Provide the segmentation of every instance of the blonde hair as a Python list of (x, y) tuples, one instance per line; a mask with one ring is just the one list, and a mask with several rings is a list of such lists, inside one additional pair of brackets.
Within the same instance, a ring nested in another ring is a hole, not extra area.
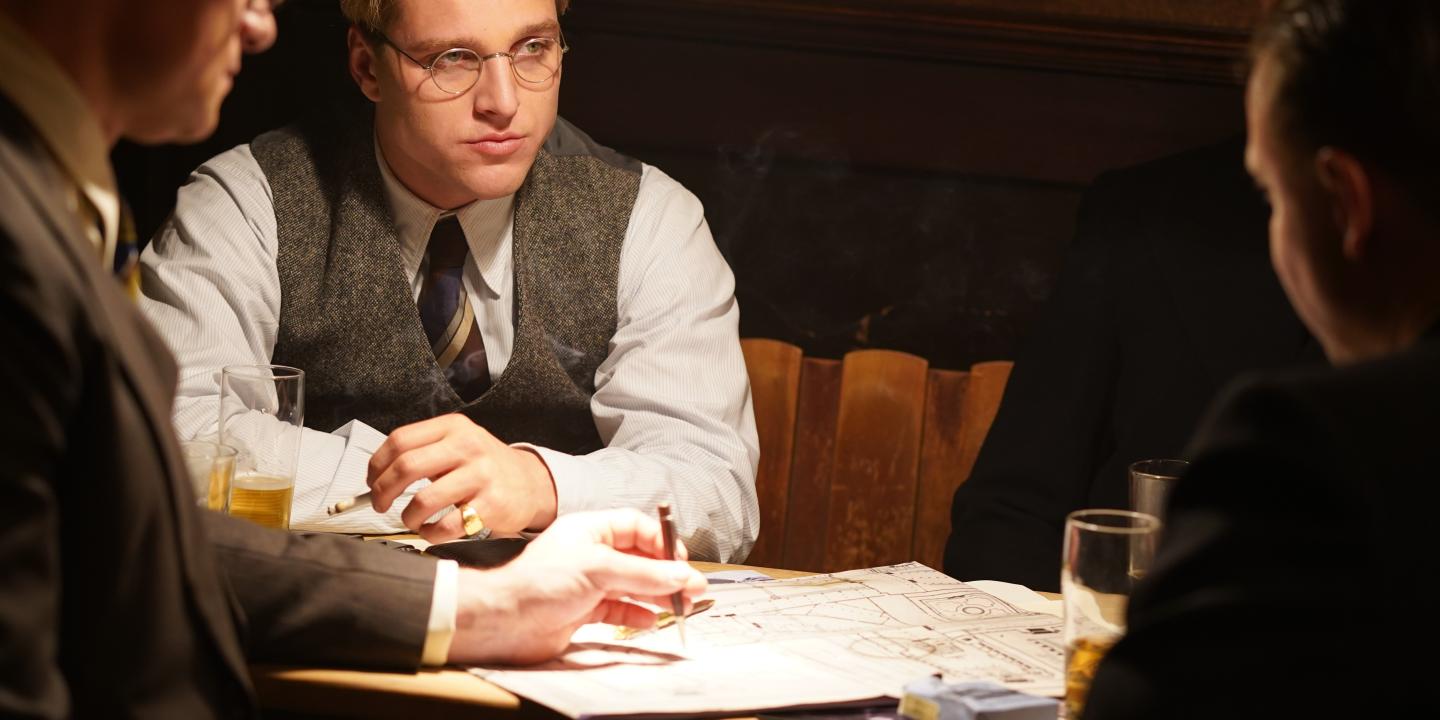
[[(341, 11), (349, 21), (363, 30), (383, 30), (393, 21), (397, 8), (397, 0), (340, 0)], [(563, 15), (568, 8), (571, 0), (555, 0), (557, 15)]]

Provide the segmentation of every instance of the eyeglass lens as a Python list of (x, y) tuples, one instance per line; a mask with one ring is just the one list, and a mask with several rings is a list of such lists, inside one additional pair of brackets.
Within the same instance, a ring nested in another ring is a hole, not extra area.
[[(500, 54), (510, 58), (515, 75), (523, 81), (531, 83), (542, 83), (554, 76), (558, 69), (562, 52), (559, 42), (545, 38), (536, 38), (524, 42), (517, 46), (512, 53)], [(434, 60), (431, 69), (436, 84), (444, 91), (456, 94), (465, 92), (477, 82), (483, 69), (483, 60), (476, 52), (464, 48), (457, 48), (445, 52)]]

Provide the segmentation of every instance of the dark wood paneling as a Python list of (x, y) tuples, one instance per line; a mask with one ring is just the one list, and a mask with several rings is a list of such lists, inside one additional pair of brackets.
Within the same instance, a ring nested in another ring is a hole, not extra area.
[(683, 182), (703, 200), (711, 227), (736, 276), (743, 337), (774, 337), (803, 347), (808, 355), (839, 357), (853, 348), (898, 348), (927, 358), (941, 367), (966, 367), (975, 359), (1011, 358), (1019, 333), (1049, 289), (1070, 229), (1079, 194), (1075, 188), (855, 167), (843, 161), (803, 162), (747, 154), (738, 148), (696, 153), (639, 153)]
[(631, 152), (728, 149), (763, 160), (773, 157), (842, 162), (851, 167), (904, 169), (1082, 185), (1102, 170), (1146, 160), (1181, 148), (1215, 141), (1241, 128), (1243, 107), (1238, 86), (1203, 86), (1113, 77), (952, 64), (930, 60), (866, 57), (820, 51), (814, 52), (574, 31), (574, 50), (567, 56), (561, 112), (600, 139)]
[[(1031, 319), (1053, 284), (1082, 190), (1098, 173), (1226, 138), (1243, 128), (1241, 94), (1231, 75), (1214, 83), (1159, 73), (1080, 71), (1074, 62), (969, 62), (968, 36), (942, 33), (911, 46), (909, 28), (997, 21), (1010, 6), (1009, 21), (1031, 28), (1062, 27), (1079, 34), (1123, 27), (1172, 38), (1215, 32), (1229, 35), (1227, 68), (1243, 44), (1238, 2), (1203, 12), (1190, 3), (1151, 3), (1149, 15), (1123, 3), (873, 2), (744, 2), (592, 0), (575, 5), (566, 22), (574, 50), (567, 57), (561, 112), (602, 141), (665, 169), (703, 199), (717, 242), (736, 272), (743, 335), (778, 338), (801, 346), (808, 356), (838, 357), (855, 348), (892, 348), (924, 356), (937, 368), (965, 368), (978, 361), (1013, 358)], [(903, 43), (908, 52), (882, 52), (855, 39), (856, 32)], [(1068, 46), (1041, 32), (1026, 42), (1070, 54)], [(1138, 59), (1162, 57), (1137, 44)], [(1125, 48), (1128, 41), (1106, 35), (1105, 43)], [(897, 37), (885, 23), (905, 25)]]
[(920, 0), (589, 0), (577, 4), (568, 21), (571, 26), (649, 37), (667, 37), (778, 46), (787, 49), (832, 49), (853, 53), (963, 62), (1225, 84), (1234, 84), (1236, 62), (1243, 54), (1247, 31), (1259, 8), (1254, 0)]

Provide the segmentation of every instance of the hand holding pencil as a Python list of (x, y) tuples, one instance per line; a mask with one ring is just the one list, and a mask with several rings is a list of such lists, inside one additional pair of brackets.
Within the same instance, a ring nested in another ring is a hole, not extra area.
[(653, 627), (658, 613), (629, 599), (678, 610), (675, 615), (684, 616), (693, 601), (707, 589), (706, 578), (685, 562), (688, 553), (677, 537), (671, 547), (675, 560), (668, 560), (662, 522), (633, 510), (574, 513), (559, 518), (510, 564), (488, 571), (461, 570), (457, 630), (448, 659), (458, 663), (501, 662), (524, 664), (547, 659), (563, 651), (577, 627), (593, 621), (639, 628)]

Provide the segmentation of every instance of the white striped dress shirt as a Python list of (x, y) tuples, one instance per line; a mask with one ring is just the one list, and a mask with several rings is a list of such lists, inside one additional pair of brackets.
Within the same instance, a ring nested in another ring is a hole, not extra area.
[[(714, 243), (698, 198), (656, 168), (645, 164), (620, 257), (617, 305), (618, 325), (608, 355), (596, 371), (592, 413), (604, 448), (580, 457), (533, 445), (554, 477), (559, 513), (631, 506), (653, 514), (657, 503), (669, 500), (676, 507), (676, 527), (696, 560), (743, 561), (757, 534), (759, 518), (754, 481), (759, 452), (745, 367), (738, 340), (738, 314), (732, 273)], [(270, 186), (247, 146), (239, 146), (204, 163), (180, 190), (176, 211), (142, 255), (142, 308), (170, 344), (183, 368), (175, 421), (182, 438), (213, 432), (218, 416), (218, 367), (268, 362), (272, 356), (280, 320), (281, 290), (276, 264), (278, 240)], [(456, 211), (470, 248), (463, 279), (482, 334), (492, 377), (497, 379), (508, 362), (513, 342), (513, 197), (472, 203)], [(365, 469), (377, 433), (355, 421), (332, 433), (306, 430), (293, 511), (297, 527), (348, 529), (321, 518), (327, 503), (365, 489)], [(402, 267), (418, 298), (426, 242), (442, 212), (410, 193), (380, 161), (380, 169), (398, 232)], [(405, 497), (385, 516), (356, 517), (366, 530), (396, 531)]]

